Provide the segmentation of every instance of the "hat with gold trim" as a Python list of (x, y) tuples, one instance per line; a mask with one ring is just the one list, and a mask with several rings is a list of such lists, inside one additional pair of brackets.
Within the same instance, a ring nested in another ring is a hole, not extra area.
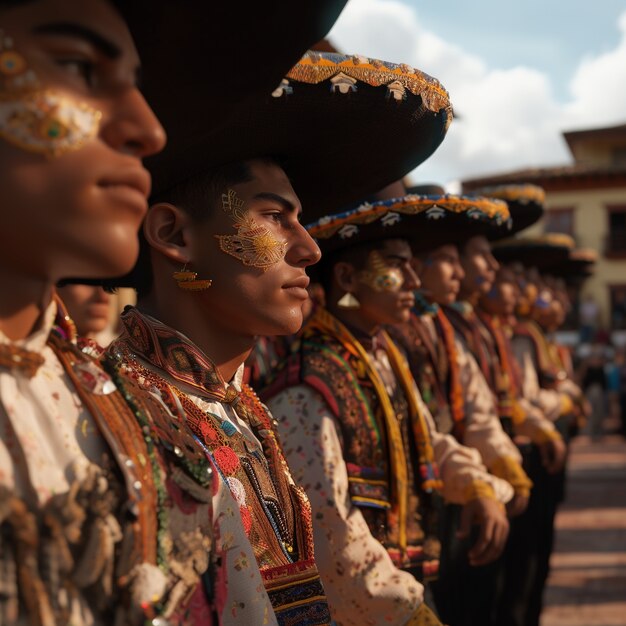
[(495, 199), (461, 196), (449, 194), (441, 195), (420, 195), (410, 194), (403, 197), (365, 204), (351, 210), (323, 217), (305, 227), (315, 239), (323, 253), (333, 253), (349, 247), (387, 239), (404, 239), (410, 242), (417, 252), (427, 251), (447, 243), (459, 243), (470, 237), (505, 227), (510, 217), (506, 203)]
[(306, 218), (320, 217), (367, 195), (402, 177), (430, 156), (441, 143), (453, 116), (448, 94), (437, 80), (412, 67), (363, 57), (316, 51), (309, 51), (283, 78), (247, 106), (239, 109), (236, 116), (217, 129), (209, 119), (204, 130), (179, 149), (170, 150), (152, 161), (155, 191), (159, 192), (191, 176), (228, 163), (260, 157), (275, 157), (287, 173), (300, 199)]
[(545, 192), (541, 187), (530, 184), (512, 184), (484, 187), (474, 190), (468, 195), (475, 195), (496, 198), (507, 202), (511, 214), (512, 224), (507, 235), (513, 235), (525, 229), (538, 221), (544, 214)]
[(556, 277), (562, 278), (567, 282), (571, 284), (577, 283), (593, 275), (595, 265), (599, 256), (596, 251), (590, 248), (576, 248), (569, 251), (567, 258), (545, 268), (545, 272)]
[(554, 267), (566, 262), (575, 247), (575, 242), (570, 236), (563, 233), (548, 233), (543, 235), (531, 236), (520, 236), (496, 242), (492, 245), (492, 253), (499, 262), (507, 264), (515, 262), (519, 262), (526, 267), (535, 267), (541, 272), (548, 272), (550, 267)]

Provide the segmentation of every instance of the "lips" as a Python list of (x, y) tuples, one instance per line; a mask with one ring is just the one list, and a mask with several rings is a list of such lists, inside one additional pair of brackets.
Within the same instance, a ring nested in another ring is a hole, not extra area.
[(310, 277), (306, 276), (301, 276), (287, 283), (282, 286), (283, 289), (288, 289), (295, 288), (306, 289), (309, 285), (310, 281)]
[(305, 275), (297, 278), (284, 284), (281, 288), (293, 296), (299, 299), (304, 300), (309, 300), (309, 295), (307, 288), (310, 282), (310, 278)]
[(139, 209), (144, 214), (147, 208), (147, 201), (151, 187), (151, 179), (149, 174), (145, 169), (135, 167), (112, 173), (103, 178), (98, 182), (98, 186), (108, 194), (114, 195), (117, 202), (131, 205)]

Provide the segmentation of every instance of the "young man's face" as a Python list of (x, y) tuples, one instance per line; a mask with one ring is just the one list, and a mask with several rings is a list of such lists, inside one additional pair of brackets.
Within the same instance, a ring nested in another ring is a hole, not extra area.
[(481, 297), (480, 302), (481, 308), (489, 314), (508, 317), (513, 314), (520, 297), (520, 292), (517, 281), (517, 277), (511, 269), (507, 267), (500, 267), (497, 273), (495, 281), (489, 293)]
[(465, 276), (461, 284), (462, 289), (464, 293), (469, 295), (477, 293), (486, 294), (489, 292), (494, 281), (499, 264), (492, 254), (488, 240), (483, 236), (475, 236), (467, 241), (462, 249), (460, 257)]
[(411, 265), (412, 257), (411, 246), (404, 240), (394, 239), (384, 241), (375, 248), (369, 251), (365, 267), (354, 272), (354, 295), (360, 303), (358, 314), (370, 325), (395, 324), (408, 321), (415, 300), (413, 292), (421, 284)]
[(456, 300), (464, 274), (460, 261), (457, 246), (448, 244), (435, 249), (418, 263), (418, 273), (421, 283), (421, 289), (429, 301), (441, 305), (451, 304)]
[(189, 229), (191, 253), (190, 269), (198, 273), (198, 278), (214, 280), (210, 288), (197, 294), (206, 305), (207, 322), (213, 320), (218, 326), (245, 336), (291, 334), (299, 330), (303, 322), (303, 306), (309, 298), (307, 288), (310, 282), (305, 268), (319, 261), (321, 255), (318, 246), (300, 223), (300, 202), (285, 173), (278, 165), (262, 161), (250, 161), (252, 180), (234, 185), (225, 191), (221, 203), (207, 220)]
[(0, 211), (0, 263), (40, 280), (55, 281), (66, 276), (103, 277), (120, 275), (132, 269), (138, 250), (137, 232), (146, 211), (151, 180), (140, 159), (163, 149), (165, 133), (135, 85), (140, 62), (127, 27), (112, 5), (107, 0), (37, 0), (0, 11), (0, 187), (3, 201)]

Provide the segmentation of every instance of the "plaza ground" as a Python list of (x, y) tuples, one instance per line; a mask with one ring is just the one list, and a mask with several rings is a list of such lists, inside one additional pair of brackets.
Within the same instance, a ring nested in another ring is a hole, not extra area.
[(608, 435), (595, 442), (582, 435), (573, 442), (568, 474), (567, 497), (558, 514), (556, 522), (556, 545), (552, 560), (552, 569), (545, 597), (545, 606), (540, 626), (626, 626), (626, 441), (618, 435)]

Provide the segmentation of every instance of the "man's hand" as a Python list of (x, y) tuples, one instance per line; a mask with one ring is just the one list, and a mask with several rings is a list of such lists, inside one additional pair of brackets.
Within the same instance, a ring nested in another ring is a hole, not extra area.
[(462, 510), (459, 530), (457, 532), (457, 538), (462, 539), (469, 537), (472, 525), (477, 525), (481, 528), (477, 541), (468, 552), (469, 563), (474, 566), (485, 565), (494, 561), (499, 557), (505, 546), (509, 530), (509, 525), (506, 515), (501, 506), (497, 501), (491, 498), (477, 498), (467, 503)]
[(518, 516), (525, 512), (529, 501), (529, 497), (525, 495), (519, 494), (515, 494), (513, 498), (506, 504), (506, 512), (508, 517), (510, 518)]
[(562, 470), (565, 464), (566, 458), (566, 446), (562, 439), (558, 438), (559, 439), (550, 439), (544, 443), (540, 444), (539, 448), (543, 466), (549, 474), (555, 474)]

